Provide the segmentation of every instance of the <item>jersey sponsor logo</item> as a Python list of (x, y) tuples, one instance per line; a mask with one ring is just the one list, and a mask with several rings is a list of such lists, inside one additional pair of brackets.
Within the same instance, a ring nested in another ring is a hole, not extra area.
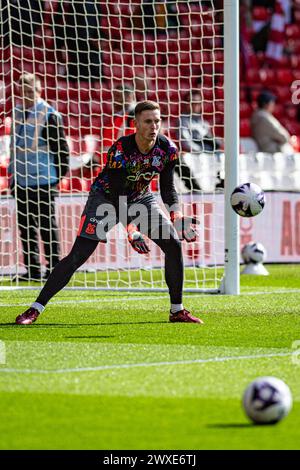
[(96, 217), (92, 217), (91, 219), (90, 217), (90, 222), (93, 223), (99, 224), (103, 224), (103, 221), (95, 218)]
[(88, 234), (95, 234), (96, 226), (96, 225), (89, 223), (86, 228), (85, 232)]
[(156, 167), (159, 167), (161, 164), (161, 157), (159, 156), (154, 156), (153, 158), (152, 165)]
[(151, 171), (153, 172), (144, 172), (146, 173), (139, 172), (135, 175), (131, 175), (127, 177), (128, 180), (133, 181), (137, 181), (142, 178), (147, 181), (149, 181), (158, 173), (155, 171)]
[(114, 158), (116, 158), (116, 159), (121, 157), (123, 155), (122, 152), (121, 153), (118, 149), (115, 153)]

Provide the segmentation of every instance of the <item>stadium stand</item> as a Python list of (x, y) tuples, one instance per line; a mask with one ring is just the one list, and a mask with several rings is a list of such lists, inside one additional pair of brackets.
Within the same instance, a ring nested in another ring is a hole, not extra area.
[[(16, 81), (21, 71), (36, 72), (41, 78), (45, 95), (58, 109), (62, 113), (69, 136), (74, 144), (79, 135), (83, 138), (83, 143), (77, 142), (81, 148), (74, 155), (82, 153), (85, 138), (91, 135), (100, 142), (104, 118), (111, 114), (111, 79), (116, 86), (126, 76), (126, 82), (130, 84), (138, 74), (148, 72), (149, 97), (159, 99), (164, 112), (171, 98), (171, 113), (164, 124), (172, 138), (176, 135), (175, 124), (180, 113), (181, 101), (191, 85), (190, 75), (192, 71), (192, 86), (200, 89), (207, 104), (204, 113), (206, 119), (210, 121), (216, 136), (223, 137), (223, 128), (218, 119), (218, 112), (223, 113), (223, 54), (221, 48), (221, 25), (215, 24), (213, 29), (205, 20), (205, 32), (201, 23), (197, 6), (192, 7), (180, 2), (180, 21), (184, 24), (191, 24), (193, 32), (192, 51), (193, 64), (190, 64), (190, 40), (186, 38), (183, 28), (179, 38), (170, 31), (167, 37), (163, 35), (158, 36), (155, 44), (152, 34), (142, 34), (137, 30), (130, 29), (130, 18), (133, 13), (129, 0), (115, 6), (99, 0), (102, 32), (102, 82), (93, 82), (92, 88), (88, 82), (77, 83), (68, 81), (62, 59), (58, 57), (54, 42), (52, 25), (58, 1), (44, 1), (43, 23), (35, 32), (33, 48), (15, 46), (13, 50), (14, 64), (12, 78)], [(300, 124), (298, 106), (291, 103), (291, 85), (294, 80), (299, 80), (300, 50), (300, 1), (294, 0), (292, 4), (293, 11), (292, 23), (287, 25), (284, 36), (284, 53), (278, 64), (265, 67), (265, 53), (260, 51), (252, 58), (245, 74), (241, 76), (240, 91), (240, 119), (241, 151), (245, 154), (257, 153), (255, 144), (251, 138), (249, 119), (255, 107), (256, 98), (262, 90), (267, 88), (279, 98), (275, 115), (293, 136), (295, 152), (299, 151)], [(106, 157), (95, 149), (91, 158), (89, 169), (83, 178), (76, 174), (76, 170), (71, 170), (69, 179), (65, 178), (60, 185), (61, 191), (88, 191), (95, 169), (100, 168)], [(7, 138), (9, 127), (2, 118), (0, 128), (1, 145), (0, 150), (0, 192), (7, 192)], [(252, 34), (271, 18), (272, 12), (269, 8), (259, 6), (252, 9)], [(5, 89), (10, 90), (9, 62), (4, 60), (1, 67), (7, 81)], [(6, 119), (10, 116), (8, 103), (10, 98), (8, 90), (5, 113)], [(166, 54), (168, 58), (168, 78), (166, 79), (164, 64)], [(105, 39), (110, 39), (110, 50), (105, 49)], [(294, 182), (293, 189), (300, 190), (300, 183)], [(202, 80), (199, 84), (199, 66), (202, 73)], [(263, 187), (267, 190), (264, 178), (260, 178)], [(180, 88), (178, 81), (178, 68), (180, 72)], [(8, 52), (7, 48), (3, 53), (3, 60)], [(254, 175), (247, 166), (247, 174)], [(274, 171), (271, 166), (268, 171)], [(121, 11), (122, 16), (117, 15)]]

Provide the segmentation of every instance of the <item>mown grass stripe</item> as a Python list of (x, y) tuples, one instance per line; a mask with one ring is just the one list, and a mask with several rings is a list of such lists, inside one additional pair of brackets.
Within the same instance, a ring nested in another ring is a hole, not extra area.
[[(102, 304), (103, 303), (121, 302), (128, 301), (144, 301), (146, 297), (148, 301), (149, 300), (159, 300), (166, 299), (170, 296), (167, 293), (166, 295), (152, 296), (145, 295), (143, 296), (128, 297), (106, 298), (81, 299), (63, 300), (59, 300), (51, 301), (48, 305), (80, 304), (89, 303), (99, 303), (100, 300)], [(292, 293), (296, 294), (300, 293), (300, 289), (283, 289), (279, 290), (269, 291), (245, 292), (241, 292), (240, 296), (253, 296), (260, 295), (283, 294)], [(22, 302), (18, 303), (0, 303), (0, 307), (14, 307), (29, 306), (28, 302)], [(207, 297), (207, 294), (192, 294), (190, 295), (186, 294), (185, 298)]]

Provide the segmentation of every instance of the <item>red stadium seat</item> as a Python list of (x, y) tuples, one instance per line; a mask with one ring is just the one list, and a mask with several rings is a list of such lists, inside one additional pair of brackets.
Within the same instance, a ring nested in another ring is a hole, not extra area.
[(256, 69), (248, 69), (246, 73), (246, 75), (245, 79), (248, 84), (257, 84), (260, 82), (260, 78), (259, 71)]
[[(133, 44), (133, 50), (135, 54), (144, 54), (145, 50), (145, 48), (144, 44), (143, 39), (139, 40), (135, 40)], [(159, 51), (161, 51), (160, 46), (158, 48)]]
[(240, 124), (240, 137), (251, 137), (251, 129), (249, 119), (241, 119)]
[(265, 53), (262, 51), (258, 51), (255, 55), (255, 56), (257, 60), (257, 66), (254, 68), (259, 68), (263, 67), (263, 66), (265, 63)]
[(67, 133), (70, 135), (79, 135), (80, 133), (80, 128), (78, 118), (78, 116), (68, 116), (69, 124), (67, 127)]
[(289, 69), (280, 69), (276, 71), (277, 79), (276, 83), (277, 83), (280, 85), (285, 85), (289, 86), (292, 84), (293, 80), (293, 74), (291, 70)]
[(137, 66), (145, 66), (146, 64), (146, 56), (143, 54), (135, 54), (133, 58), (134, 60), (134, 65)]
[(278, 62), (278, 69), (287, 69), (291, 67), (291, 57), (284, 54)]
[(212, 103), (214, 101), (215, 97), (214, 89), (212, 88), (202, 88), (200, 91), (201, 94), (203, 98), (204, 103), (205, 102), (210, 102)]
[(300, 134), (300, 123), (296, 121), (291, 121), (288, 119), (286, 119), (281, 122), (284, 127), (288, 130), (291, 135), (296, 135), (296, 136)]
[(82, 191), (87, 192), (91, 191), (90, 190), (91, 184), (92, 182), (90, 178), (83, 178), (82, 177), (81, 182)]
[(300, 39), (296, 39), (292, 38), (288, 40), (287, 41), (287, 46), (290, 51), (294, 54), (300, 54)]
[(82, 102), (89, 102), (91, 98), (92, 94), (91, 89), (89, 88), (83, 88), (81, 85), (79, 89), (78, 90), (81, 103)]
[(251, 116), (253, 111), (252, 107), (249, 103), (245, 102), (241, 102), (240, 105), (240, 118), (243, 119), (249, 119)]
[(110, 65), (106, 65), (104, 62), (102, 66), (102, 70), (103, 78), (106, 79), (110, 79), (111, 77), (111, 67)]
[(215, 112), (215, 108), (216, 108), (214, 103), (210, 102), (204, 102), (202, 106), (202, 114), (203, 114), (205, 118), (209, 119), (213, 116)]
[(222, 124), (218, 124), (213, 127), (213, 135), (217, 136), (215, 137), (223, 138), (224, 136), (224, 125)]
[(289, 24), (291, 25), (287, 25), (286, 30), (286, 34), (288, 38), (299, 39), (300, 39), (300, 28), (298, 24)]
[(70, 191), (75, 192), (81, 192), (82, 190), (82, 178), (78, 177), (72, 177), (70, 180)]
[(175, 38), (170, 38), (168, 41), (167, 45), (167, 49), (168, 53), (179, 54), (179, 42), (177, 37)]
[(291, 94), (290, 87), (284, 86), (278, 86), (276, 87), (272, 87), (272, 90), (277, 97), (279, 102), (283, 103), (290, 102), (291, 96)]
[(284, 115), (290, 119), (292, 121), (297, 121), (297, 117), (298, 109), (296, 105), (291, 105), (293, 104), (286, 106), (284, 110), (284, 114), (283, 112), (282, 115), (283, 117)]
[(298, 69), (299, 70), (295, 69), (297, 70), (293, 70), (293, 80), (300, 80), (300, 70)]
[(290, 61), (292, 69), (299, 69), (300, 67), (300, 54), (292, 54), (290, 58)]
[[(120, 18), (121, 17), (115, 16), (110, 15), (109, 18), (109, 23), (111, 28), (119, 30), (121, 29), (121, 25)], [(115, 31), (111, 32), (114, 34)]]
[(1, 164), (0, 167), (0, 177), (3, 178), (1, 177), (6, 177), (7, 179), (8, 174), (7, 170), (7, 166), (5, 166)]
[(100, 100), (106, 102), (111, 102), (112, 100), (112, 92), (111, 88), (104, 88), (104, 87), (100, 89)]
[(69, 105), (68, 101), (60, 101), (60, 100), (56, 102), (56, 105), (57, 109), (61, 114), (66, 115), (69, 113)]
[(248, 98), (248, 94), (247, 87), (245, 87), (241, 82), (240, 91), (240, 101), (242, 102), (246, 102)]
[(262, 90), (262, 88), (259, 84), (258, 86), (252, 86), (250, 90), (250, 99), (252, 103), (252, 107), (255, 106), (256, 106), (257, 99)]
[(224, 88), (221, 86), (216, 86), (214, 90), (215, 94), (215, 98), (218, 100), (223, 100), (224, 98)]
[(300, 23), (300, 10), (295, 10), (294, 13), (295, 21), (296, 23)]
[(9, 188), (8, 182), (8, 178), (4, 176), (0, 176), (0, 193), (7, 193)]
[(92, 116), (91, 123), (91, 130), (92, 134), (96, 135), (100, 135), (100, 132), (103, 126), (103, 117), (101, 116)]
[(224, 101), (222, 101), (218, 100), (214, 102), (215, 113), (216, 112), (220, 117), (220, 115), (224, 115)]
[(274, 85), (275, 82), (276, 84), (276, 78), (275, 71), (271, 69), (261, 69), (259, 72), (259, 77), (260, 81), (263, 85), (264, 86), (270, 86)]
[(184, 26), (188, 26), (190, 23), (190, 18), (188, 13), (184, 13), (180, 14), (180, 24)]
[(273, 113), (276, 118), (280, 121), (281, 121), (283, 116), (284, 116), (285, 112), (283, 105), (279, 103), (277, 103), (275, 107), (274, 113)]
[(78, 176), (74, 176), (70, 178), (70, 185), (69, 190), (72, 192), (88, 192), (90, 189), (91, 183), (90, 179), (82, 178)]
[(133, 44), (132, 39), (130, 36), (127, 40), (126, 37), (127, 36), (125, 36), (122, 41), (122, 49), (124, 52), (125, 53), (133, 54), (134, 50), (133, 49)]
[(133, 64), (134, 59), (134, 55), (131, 53), (126, 52), (122, 54), (123, 62), (125, 65), (129, 65), (132, 66)]
[(185, 52), (189, 53), (191, 48), (190, 45), (190, 41), (189, 39), (185, 39), (183, 38), (184, 39), (180, 39), (180, 43), (179, 44), (180, 50), (181, 52)]
[(60, 180), (60, 181), (58, 185), (58, 191), (61, 192), (69, 192), (70, 190), (70, 178), (64, 177)]
[(223, 52), (219, 51), (215, 51), (213, 54), (212, 61), (213, 59), (214, 68), (217, 73), (223, 73), (224, 71), (224, 56)]
[(180, 105), (177, 101), (177, 103), (172, 102), (174, 103), (169, 103), (169, 113), (173, 116), (179, 116), (180, 112)]
[(268, 20), (270, 16), (270, 10), (264, 7), (262, 7), (256, 6), (258, 7), (254, 7), (252, 13), (252, 19), (255, 21), (268, 21)]

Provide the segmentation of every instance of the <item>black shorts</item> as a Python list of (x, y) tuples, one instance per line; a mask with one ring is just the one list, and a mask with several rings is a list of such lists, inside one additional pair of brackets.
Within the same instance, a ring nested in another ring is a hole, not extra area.
[(90, 193), (81, 217), (81, 220), (78, 232), (78, 236), (103, 242), (107, 242), (107, 234), (117, 223), (121, 222), (125, 227), (130, 223), (134, 223), (142, 233), (152, 239), (178, 237), (168, 217), (162, 210), (159, 205), (155, 196), (151, 193), (146, 194), (136, 201), (125, 204), (120, 211), (116, 211), (115, 206), (107, 199), (103, 193), (98, 190), (92, 189)]

